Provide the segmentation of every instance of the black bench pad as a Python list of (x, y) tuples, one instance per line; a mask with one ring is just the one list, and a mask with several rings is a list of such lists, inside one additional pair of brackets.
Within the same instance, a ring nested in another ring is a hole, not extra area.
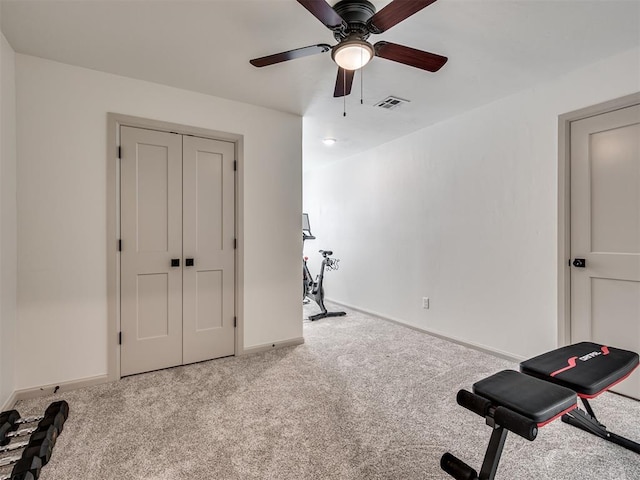
[(572, 389), (584, 398), (593, 398), (625, 378), (632, 373), (639, 363), (639, 357), (637, 353), (589, 342), (583, 342), (563, 347), (525, 361), (520, 364), (520, 372)]
[(474, 393), (491, 401), (494, 406), (504, 406), (532, 420), (540, 425), (547, 423), (555, 417), (577, 405), (576, 393), (569, 389), (510, 370), (504, 370), (475, 383), (473, 387)]

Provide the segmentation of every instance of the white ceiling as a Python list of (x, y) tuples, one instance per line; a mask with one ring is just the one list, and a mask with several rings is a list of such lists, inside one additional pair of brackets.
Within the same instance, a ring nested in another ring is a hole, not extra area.
[[(343, 117), (343, 100), (332, 98), (337, 69), (328, 52), (259, 69), (249, 65), (249, 59), (318, 43), (336, 44), (330, 31), (294, 0), (176, 0), (170, 1), (148, 0), (1, 0), (1, 25), (3, 33), (17, 52), (304, 115), (304, 157), (306, 169), (347, 157), (585, 65), (640, 45), (640, 0), (440, 0), (381, 35), (372, 36), (371, 41), (385, 40), (448, 56), (450, 61), (437, 73), (430, 73), (376, 57), (364, 70), (364, 105), (360, 105), (360, 76), (356, 74), (353, 91), (347, 99), (347, 117)], [(395, 110), (387, 111), (372, 106), (390, 94), (412, 101)], [(325, 147), (320, 141), (327, 136), (339, 140), (333, 147)], [(390, 0), (372, 0), (379, 11)]]

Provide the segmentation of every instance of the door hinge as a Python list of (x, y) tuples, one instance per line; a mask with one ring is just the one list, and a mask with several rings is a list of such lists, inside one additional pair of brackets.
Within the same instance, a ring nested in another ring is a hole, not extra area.
[(237, 240), (238, 239), (234, 238), (234, 245), (233, 243), (234, 247), (232, 248), (237, 249)]
[(234, 328), (238, 327), (237, 326), (237, 317), (234, 316)]
[(237, 171), (237, 160), (234, 160), (233, 167), (234, 165), (234, 171)]
[(120, 146), (118, 146), (118, 158), (121, 159), (122, 157), (122, 147)]
[(122, 343), (122, 332), (119, 332), (118, 335), (118, 344), (121, 345)]
[(120, 251), (121, 253), (122, 249), (122, 241), (120, 238), (118, 241), (118, 251)]

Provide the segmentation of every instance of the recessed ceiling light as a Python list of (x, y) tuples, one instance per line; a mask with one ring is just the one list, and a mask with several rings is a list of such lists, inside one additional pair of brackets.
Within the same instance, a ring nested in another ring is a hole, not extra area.
[(334, 138), (324, 138), (322, 141), (325, 145), (330, 146), (335, 144), (336, 143), (336, 139)]

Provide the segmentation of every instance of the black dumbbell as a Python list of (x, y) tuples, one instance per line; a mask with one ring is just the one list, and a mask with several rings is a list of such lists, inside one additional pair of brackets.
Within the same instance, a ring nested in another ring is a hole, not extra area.
[(42, 462), (40, 458), (32, 456), (28, 457), (23, 457), (16, 462), (10, 476), (7, 480), (38, 480), (42, 466)]
[[(68, 403), (64, 400), (51, 403), (47, 408), (43, 416), (20, 418), (18, 412), (14, 410), (8, 412), (4, 412), (0, 418), (0, 446), (6, 446), (13, 438), (31, 434), (38, 430), (47, 430), (49, 426), (53, 425), (57, 429), (59, 434), (62, 431), (64, 423), (68, 417), (69, 409)], [(17, 430), (19, 425), (36, 422), (39, 421), (39, 426)]]
[(57, 438), (63, 430), (64, 424), (68, 417), (69, 411), (69, 407), (67, 401), (60, 401), (52, 403), (46, 410), (44, 417), (39, 422), (36, 430), (31, 437), (29, 443), (35, 443), (42, 439), (47, 438), (55, 444)]
[(7, 434), (17, 429), (18, 423), (17, 423), (20, 419), (20, 413), (16, 410), (11, 410), (0, 413), (0, 445), (5, 445), (9, 443), (11, 439), (7, 439)]
[(13, 480), (15, 474), (21, 474), (29, 472), (37, 478), (38, 478), (42, 464), (42, 462), (40, 458), (32, 456), (27, 457), (23, 455), (18, 457), (5, 457), (0, 460), (0, 467), (5, 467), (10, 465), (14, 465), (12, 472), (10, 477), (3, 477), (2, 480), (9, 478)]
[(31, 436), (30, 441), (20, 446), (27, 446), (22, 452), (21, 457), (6, 457), (0, 460), (0, 467), (15, 464), (11, 476), (0, 480), (29, 479), (37, 479), (41, 468), (45, 466), (49, 461), (57, 439), (58, 431), (52, 424), (46, 431), (37, 431)]
[[(0, 419), (0, 430), (2, 441), (0, 448), (0, 453), (25, 447), (21, 457), (5, 458), (0, 459), (0, 467), (11, 465), (15, 464), (9, 477), (0, 478), (0, 480), (38, 480), (41, 468), (49, 462), (55, 444), (69, 413), (69, 407), (67, 401), (58, 401), (51, 404), (46, 408), (44, 416), (20, 418), (19, 413), (15, 410), (2, 413)], [(31, 434), (28, 442), (11, 442), (12, 438), (21, 436)], [(37, 426), (20, 430), (16, 430), (20, 424), (38, 422)]]
[(45, 417), (39, 422), (36, 430), (30, 437), (28, 444), (23, 452), (23, 456), (37, 456), (42, 462), (42, 466), (45, 466), (49, 461), (54, 447), (58, 437), (63, 430), (63, 426), (69, 414), (69, 407), (67, 401), (59, 401), (51, 404), (45, 412)]
[(63, 416), (65, 421), (67, 420), (69, 413), (69, 404), (64, 400), (60, 400), (62, 401), (57, 401), (50, 404), (45, 411), (44, 416), (45, 417), (55, 413), (61, 413)]
[(28, 444), (22, 454), (23, 458), (34, 456), (40, 458), (43, 468), (49, 461), (57, 440), (58, 432), (53, 426), (50, 426), (47, 431), (36, 431), (31, 437)]
[(62, 413), (55, 414), (51, 414), (47, 416), (39, 422), (37, 426), (35, 431), (46, 431), (50, 427), (54, 427), (58, 432), (58, 434), (62, 432), (65, 419)]

